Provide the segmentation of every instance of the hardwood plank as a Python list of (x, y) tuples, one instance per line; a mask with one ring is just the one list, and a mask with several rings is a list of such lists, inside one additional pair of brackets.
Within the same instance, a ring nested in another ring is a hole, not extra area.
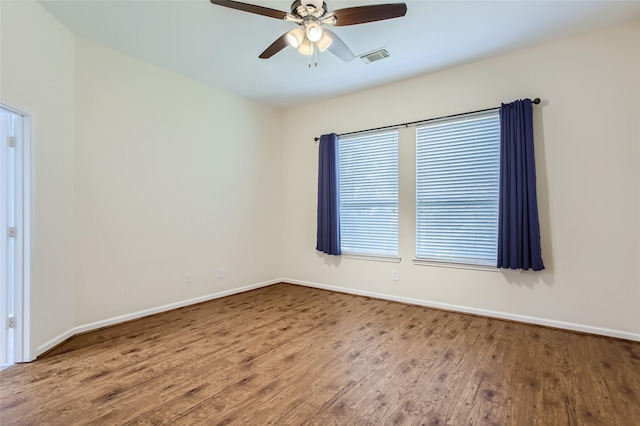
[[(257, 377), (252, 377), (251, 381), (230, 389), (227, 393), (213, 395), (210, 400), (206, 400), (192, 412), (186, 409), (183, 401), (176, 401), (175, 403), (154, 412), (151, 419), (144, 419), (143, 424), (154, 423), (166, 418), (183, 417), (179, 420), (189, 423), (200, 420), (200, 415), (203, 411), (207, 413), (212, 410), (226, 419), (234, 418), (230, 408), (237, 407), (234, 411), (246, 411), (242, 406), (241, 402), (229, 402), (229, 398), (245, 398), (247, 393), (256, 391), (261, 396), (278, 390), (278, 384), (286, 384), (290, 382), (290, 378), (286, 376), (286, 372), (291, 369), (289, 363), (295, 361), (295, 365), (317, 365), (319, 361), (317, 353), (325, 353), (324, 348), (318, 345), (327, 344), (327, 340), (322, 338), (332, 329), (341, 328), (340, 319), (333, 318), (323, 322), (311, 332), (303, 333), (299, 339), (290, 341), (287, 345), (275, 349), (264, 362), (251, 366)], [(308, 325), (310, 327), (317, 322), (317, 318)], [(310, 346), (319, 352), (309, 351)], [(274, 376), (272, 382), (268, 382), (270, 376)], [(294, 374), (299, 374), (299, 370), (293, 370)], [(354, 324), (353, 317), (349, 323)], [(286, 371), (279, 371), (284, 367)], [(345, 347), (345, 351), (350, 349)], [(180, 413), (182, 409), (185, 413)], [(348, 337), (343, 335), (342, 338)]]
[(284, 284), (280, 284), (140, 319), (73, 338), (35, 362), (13, 366), (0, 372), (0, 425), (167, 424), (390, 425), (456, 424), (483, 425), (640, 425), (640, 343), (587, 335)]
[[(219, 384), (232, 380), (238, 371), (236, 365), (250, 358), (255, 358), (299, 332), (288, 327), (289, 322), (295, 320), (296, 310), (290, 310), (285, 313), (280, 312), (276, 313), (277, 317), (266, 316), (257, 322), (245, 322), (241, 328), (230, 334), (230, 343), (226, 344), (206, 338), (197, 341), (190, 345), (191, 349), (185, 354), (185, 346), (176, 347), (172, 355), (162, 351), (163, 356), (144, 360), (144, 364), (137, 361), (123, 373), (108, 378), (104, 376), (84, 378), (91, 381), (92, 391), (98, 395), (95, 401), (101, 404), (86, 419), (119, 423), (125, 421), (132, 415), (145, 407), (145, 399), (148, 393), (161, 388), (157, 404), (185, 394), (193, 397), (194, 389), (203, 392), (206, 382), (195, 385), (189, 383), (176, 385), (171, 377), (191, 376), (190, 371), (208, 371), (212, 369), (218, 373), (216, 377), (207, 377)], [(312, 313), (320, 314), (319, 310), (312, 309)], [(216, 359), (210, 358), (212, 353), (216, 353)], [(292, 309), (296, 304), (292, 303), (288, 305)], [(82, 388), (77, 388), (76, 392), (82, 392)], [(242, 339), (237, 339), (238, 335), (242, 335)]]

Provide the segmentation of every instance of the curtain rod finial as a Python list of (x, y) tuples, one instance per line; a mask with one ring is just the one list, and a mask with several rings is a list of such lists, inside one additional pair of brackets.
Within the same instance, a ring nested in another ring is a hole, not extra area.
[(536, 98), (531, 102), (534, 104), (540, 104), (541, 101), (540, 98)]
[(319, 137), (314, 137), (314, 141), (318, 142), (320, 139)]

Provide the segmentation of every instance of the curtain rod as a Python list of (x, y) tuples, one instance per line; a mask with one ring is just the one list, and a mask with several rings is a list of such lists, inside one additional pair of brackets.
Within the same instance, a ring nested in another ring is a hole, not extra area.
[[(494, 107), (496, 108), (491, 108), (474, 111), (470, 112), (454, 114), (430, 119), (416, 121), (398, 124), (363, 130), (344, 133), (337, 136), (343, 136), (375, 131), (403, 127), (408, 127), (415, 124), (424, 123), (431, 121), (445, 119), (465, 115), (486, 112), (494, 110), (500, 107)], [(531, 102), (534, 104), (540, 104), (541, 101), (540, 98), (536, 98)], [(319, 142), (320, 138), (315, 136), (314, 141)]]

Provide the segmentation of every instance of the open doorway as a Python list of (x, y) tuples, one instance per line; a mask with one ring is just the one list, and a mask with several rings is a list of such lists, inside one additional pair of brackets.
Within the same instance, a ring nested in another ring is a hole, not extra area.
[(0, 247), (0, 368), (29, 359), (28, 319), (29, 271), (29, 181), (29, 172), (30, 120), (29, 116), (4, 105), (0, 105), (0, 233), (2, 235)]

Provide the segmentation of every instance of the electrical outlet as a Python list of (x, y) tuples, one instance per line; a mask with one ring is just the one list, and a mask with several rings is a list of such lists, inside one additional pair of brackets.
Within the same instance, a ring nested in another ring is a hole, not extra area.
[(224, 268), (219, 268), (218, 273), (218, 277), (219, 279), (223, 279), (225, 276)]
[(192, 275), (190, 274), (186, 274), (186, 283), (188, 284), (192, 283)]
[(392, 281), (398, 281), (399, 279), (399, 272), (396, 270), (392, 270), (391, 277)]

